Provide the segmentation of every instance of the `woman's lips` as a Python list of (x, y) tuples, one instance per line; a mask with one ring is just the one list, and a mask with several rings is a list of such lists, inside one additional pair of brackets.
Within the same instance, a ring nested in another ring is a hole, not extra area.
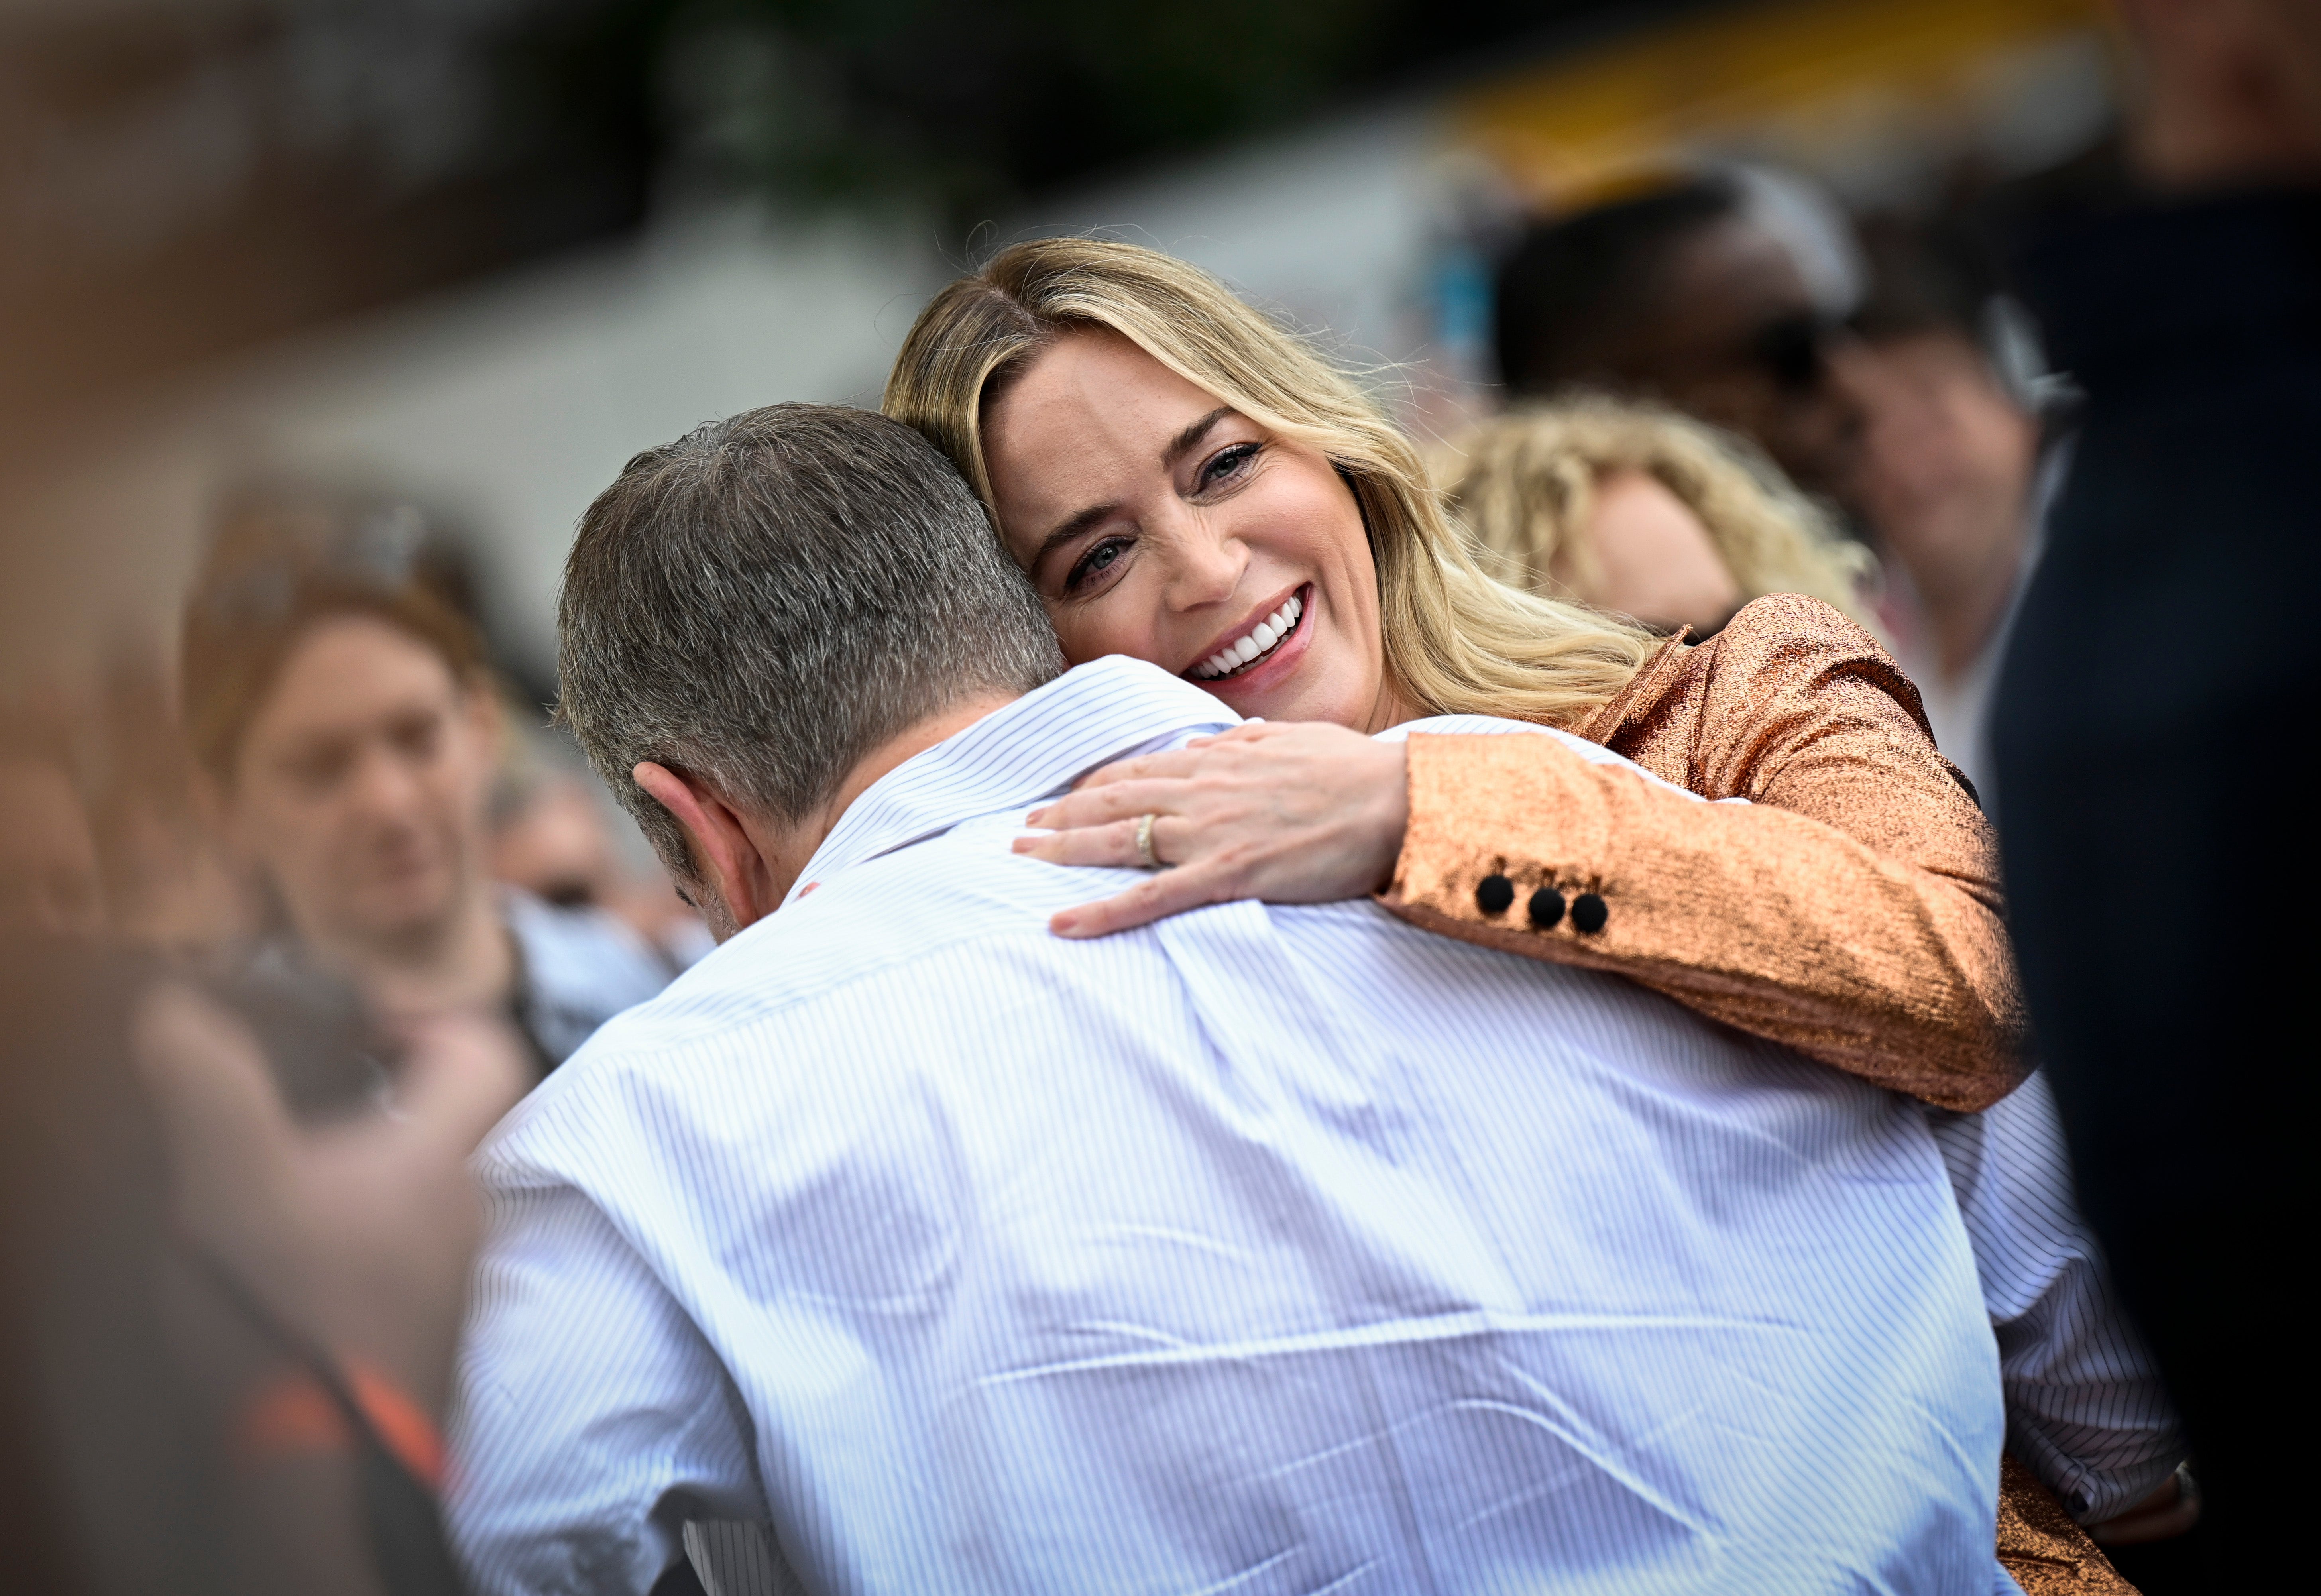
[(1243, 713), (1253, 713), (1246, 706), (1283, 682), (1297, 670), (1315, 634), (1317, 597), (1311, 583), (1298, 588), (1295, 596), (1300, 611), (1288, 634), (1278, 639), (1272, 650), (1226, 676), (1203, 679), (1186, 671), (1187, 678), (1206, 689), (1224, 697)]
[(1254, 672), (1293, 639), (1300, 636), (1309, 603), (1310, 584), (1297, 590), (1248, 630), (1193, 665), (1185, 674), (1204, 685), (1234, 680)]

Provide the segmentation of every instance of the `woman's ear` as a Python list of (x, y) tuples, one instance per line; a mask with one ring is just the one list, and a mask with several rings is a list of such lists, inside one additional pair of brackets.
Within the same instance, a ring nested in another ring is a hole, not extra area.
[(722, 942), (778, 906), (779, 895), (772, 891), (773, 875), (741, 816), (704, 783), (654, 762), (642, 762), (634, 766), (631, 774), (639, 787), (669, 812), (684, 834), (699, 876), (696, 905), (713, 933)]

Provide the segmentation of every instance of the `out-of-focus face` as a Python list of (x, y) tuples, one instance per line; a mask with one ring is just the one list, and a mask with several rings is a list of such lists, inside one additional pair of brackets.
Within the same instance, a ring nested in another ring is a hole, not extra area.
[(568, 906), (607, 904), (614, 896), (619, 868), (613, 853), (613, 839), (601, 812), (587, 789), (569, 778), (552, 778), (533, 793), (517, 812), (501, 820), (492, 839), (491, 869), (495, 877), (552, 903)]
[(1247, 717), (1330, 721), (1369, 732), (1409, 717), (1386, 677), (1375, 567), (1354, 496), (1320, 451), (1274, 434), (1174, 374), (1123, 338), (1083, 332), (1064, 337), (1039, 355), (985, 415), (986, 464), (1007, 546), (1037, 586), (1071, 663), (1125, 653), (1184, 675)]
[(227, 804), (236, 844), (270, 877), (302, 935), (325, 943), (385, 951), (429, 938), (456, 916), (475, 879), (484, 844), (484, 806), (493, 767), (494, 709), (487, 695), (463, 688), (440, 653), (396, 626), (370, 616), (345, 616), (317, 622), (296, 644), (242, 737)]
[(1865, 450), (1845, 497), (1909, 572), (1923, 599), (1944, 604), (1992, 580), (2010, 582), (2024, 537), (2038, 444), (2038, 423), (2007, 394), (1983, 353), (1963, 336), (1939, 333), (1852, 346), (1836, 363), (1840, 378), (1869, 417)]
[(1595, 578), (1583, 583), (1577, 577), (1577, 562), (1560, 556), (1551, 566), (1551, 576), (1587, 603), (1668, 632), (1688, 624), (1701, 636), (1719, 629), (1743, 600), (1742, 589), (1698, 515), (1657, 478), (1640, 470), (1607, 473), (1597, 484), (1592, 512), (1581, 533), (1594, 556)]
[(1824, 355), (1834, 336), (1825, 328), (1810, 291), (1787, 244), (1744, 216), (1735, 216), (1700, 230), (1675, 251), (1664, 269), (1652, 325), (1625, 362), (1643, 382), (1680, 408), (1754, 439), (1796, 479), (1816, 492), (1834, 492), (1849, 476), (1861, 446), (1861, 418), (1851, 397), (1830, 380)]

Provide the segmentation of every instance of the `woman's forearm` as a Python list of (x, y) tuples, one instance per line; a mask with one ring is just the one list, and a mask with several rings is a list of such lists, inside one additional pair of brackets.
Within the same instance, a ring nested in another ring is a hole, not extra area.
[(1943, 1107), (1976, 1109), (2001, 1097), (2020, 1080), (2020, 1004), (1995, 885), (1878, 851), (1817, 818), (1764, 804), (1711, 803), (1654, 785), (1623, 769), (1593, 765), (1548, 736), (1412, 737), (1409, 743), (1409, 828), (1385, 906), (1425, 928), (1536, 958), (1624, 974), (1721, 1022), (1793, 1047), (1809, 1057)]

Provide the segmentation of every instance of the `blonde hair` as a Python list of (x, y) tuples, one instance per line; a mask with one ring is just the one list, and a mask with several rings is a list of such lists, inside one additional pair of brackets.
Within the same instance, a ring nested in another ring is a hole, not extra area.
[(1583, 535), (1601, 482), (1615, 472), (1641, 470), (1659, 481), (1698, 516), (1746, 599), (1788, 591), (1816, 597), (1867, 626), (1872, 624), (1861, 588), (1873, 563), (1870, 552), (1843, 535), (1828, 515), (1790, 484), (1761, 450), (1737, 437), (1660, 406), (1581, 394), (1494, 417), (1429, 454), (1434, 479), (1475, 539), (1485, 568), (1501, 579), (1544, 596), (1573, 597), (1550, 573), (1560, 558), (1583, 591), (1598, 578), (1592, 549)]
[(1016, 243), (939, 293), (916, 319), (898, 355), (882, 400), (885, 413), (918, 429), (951, 458), (997, 517), (979, 433), (983, 407), (1046, 346), (1074, 329), (1101, 329), (1124, 337), (1170, 370), (1272, 433), (1317, 448), (1346, 480), (1360, 507), (1378, 573), (1384, 659), (1395, 687), (1425, 712), (1491, 714), (1562, 726), (1575, 724), (1622, 689), (1659, 644), (1646, 631), (1574, 606), (1517, 590), (1488, 576), (1428, 481), (1416, 449), (1344, 371), (1242, 301), (1208, 273), (1160, 252), (1113, 241), (1069, 237)]

